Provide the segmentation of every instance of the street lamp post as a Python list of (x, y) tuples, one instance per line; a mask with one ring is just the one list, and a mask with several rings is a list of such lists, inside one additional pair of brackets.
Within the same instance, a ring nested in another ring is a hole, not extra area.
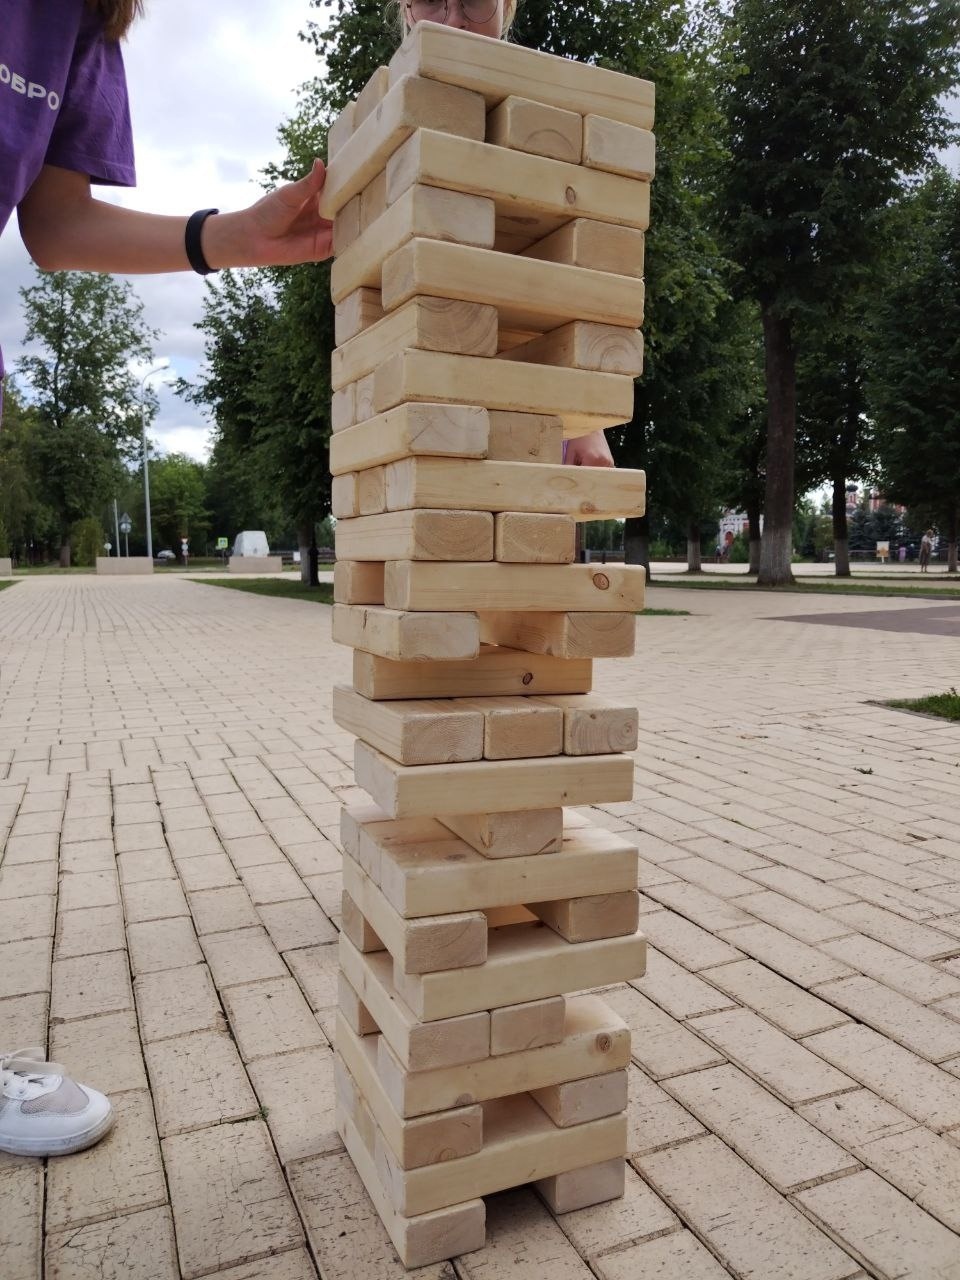
[(145, 385), (147, 380), (155, 374), (164, 370), (169, 367), (169, 360), (163, 360), (156, 366), (143, 375), (140, 381), (140, 395), (142, 442), (142, 460), (144, 484), (147, 555), (152, 563), (153, 557), (152, 527), (149, 486), (148, 461), (148, 451), (146, 429)]

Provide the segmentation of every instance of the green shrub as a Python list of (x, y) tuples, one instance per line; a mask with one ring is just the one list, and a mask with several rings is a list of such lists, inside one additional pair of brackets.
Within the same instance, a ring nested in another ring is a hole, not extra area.
[(107, 539), (99, 520), (93, 517), (89, 517), (75, 523), (71, 530), (71, 543), (72, 561), (75, 566), (91, 567), (95, 566), (97, 556), (105, 555), (104, 546)]
[(0, 557), (7, 557), (11, 554), (10, 547), (10, 543), (5, 524), (0, 517)]

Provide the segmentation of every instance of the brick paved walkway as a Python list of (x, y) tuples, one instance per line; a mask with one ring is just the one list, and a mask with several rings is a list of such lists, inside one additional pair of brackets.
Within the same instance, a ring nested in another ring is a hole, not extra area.
[[(837, 611), (837, 599), (667, 592), (650, 602), (697, 615), (643, 619), (637, 659), (600, 665), (599, 691), (635, 695), (642, 713), (636, 801), (593, 814), (612, 828), (638, 832), (649, 976), (608, 996), (635, 1031), (631, 1126), (632, 1175), (625, 1201), (555, 1220), (527, 1190), (491, 1199), (487, 1250), (421, 1274), (460, 1280), (706, 1278), (960, 1277), (960, 727), (867, 705), (867, 699), (941, 691), (958, 680), (955, 638), (778, 620)], [(0, 1157), (0, 1272), (5, 1280), (172, 1280), (217, 1274), (231, 1280), (386, 1280), (403, 1275), (333, 1129), (331, 1035), (339, 890), (338, 803), (350, 793), (350, 741), (328, 722), (329, 686), (348, 677), (348, 654), (330, 645), (328, 609), (173, 580), (113, 582), (75, 577), (30, 580), (0, 595), (0, 985), (0, 1039), (9, 1046), (37, 1043), (114, 1097), (121, 1123), (97, 1149), (49, 1165)], [(877, 610), (877, 600), (847, 598), (845, 615)], [(886, 613), (938, 606), (884, 600)]]

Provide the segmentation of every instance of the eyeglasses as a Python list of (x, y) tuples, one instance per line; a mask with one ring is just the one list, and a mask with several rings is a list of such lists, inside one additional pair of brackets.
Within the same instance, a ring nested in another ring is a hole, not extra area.
[[(407, 0), (407, 8), (413, 21), (445, 22), (448, 12), (449, 4), (448, 0)], [(460, 6), (465, 18), (469, 21), (478, 24), (485, 23), (493, 19), (498, 9), (499, 0), (460, 0)]]

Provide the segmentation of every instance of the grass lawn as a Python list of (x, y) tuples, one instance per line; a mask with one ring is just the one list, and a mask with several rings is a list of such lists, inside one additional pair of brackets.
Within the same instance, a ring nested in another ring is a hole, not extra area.
[(689, 611), (657, 608), (646, 608), (637, 616), (691, 616)]
[(953, 721), (960, 721), (960, 695), (956, 688), (951, 688), (948, 692), (915, 699), (890, 700), (882, 704), (892, 708), (908, 710)]
[(2, 580), (0, 583), (0, 591), (13, 586), (17, 584), (12, 580)]
[(778, 587), (760, 587), (753, 583), (713, 578), (700, 579), (693, 577), (681, 580), (656, 576), (651, 579), (649, 585), (656, 588), (810, 594), (857, 595), (880, 597), (910, 597), (930, 600), (951, 599), (960, 599), (960, 581), (953, 587), (935, 588), (868, 584), (832, 579), (827, 582), (797, 582), (793, 585)]
[(193, 579), (201, 585), (210, 585), (275, 598), (288, 598), (327, 604), (333, 604), (333, 586), (329, 583), (323, 583), (313, 588), (306, 586), (297, 580), (273, 577), (244, 579), (234, 578), (217, 578)]

